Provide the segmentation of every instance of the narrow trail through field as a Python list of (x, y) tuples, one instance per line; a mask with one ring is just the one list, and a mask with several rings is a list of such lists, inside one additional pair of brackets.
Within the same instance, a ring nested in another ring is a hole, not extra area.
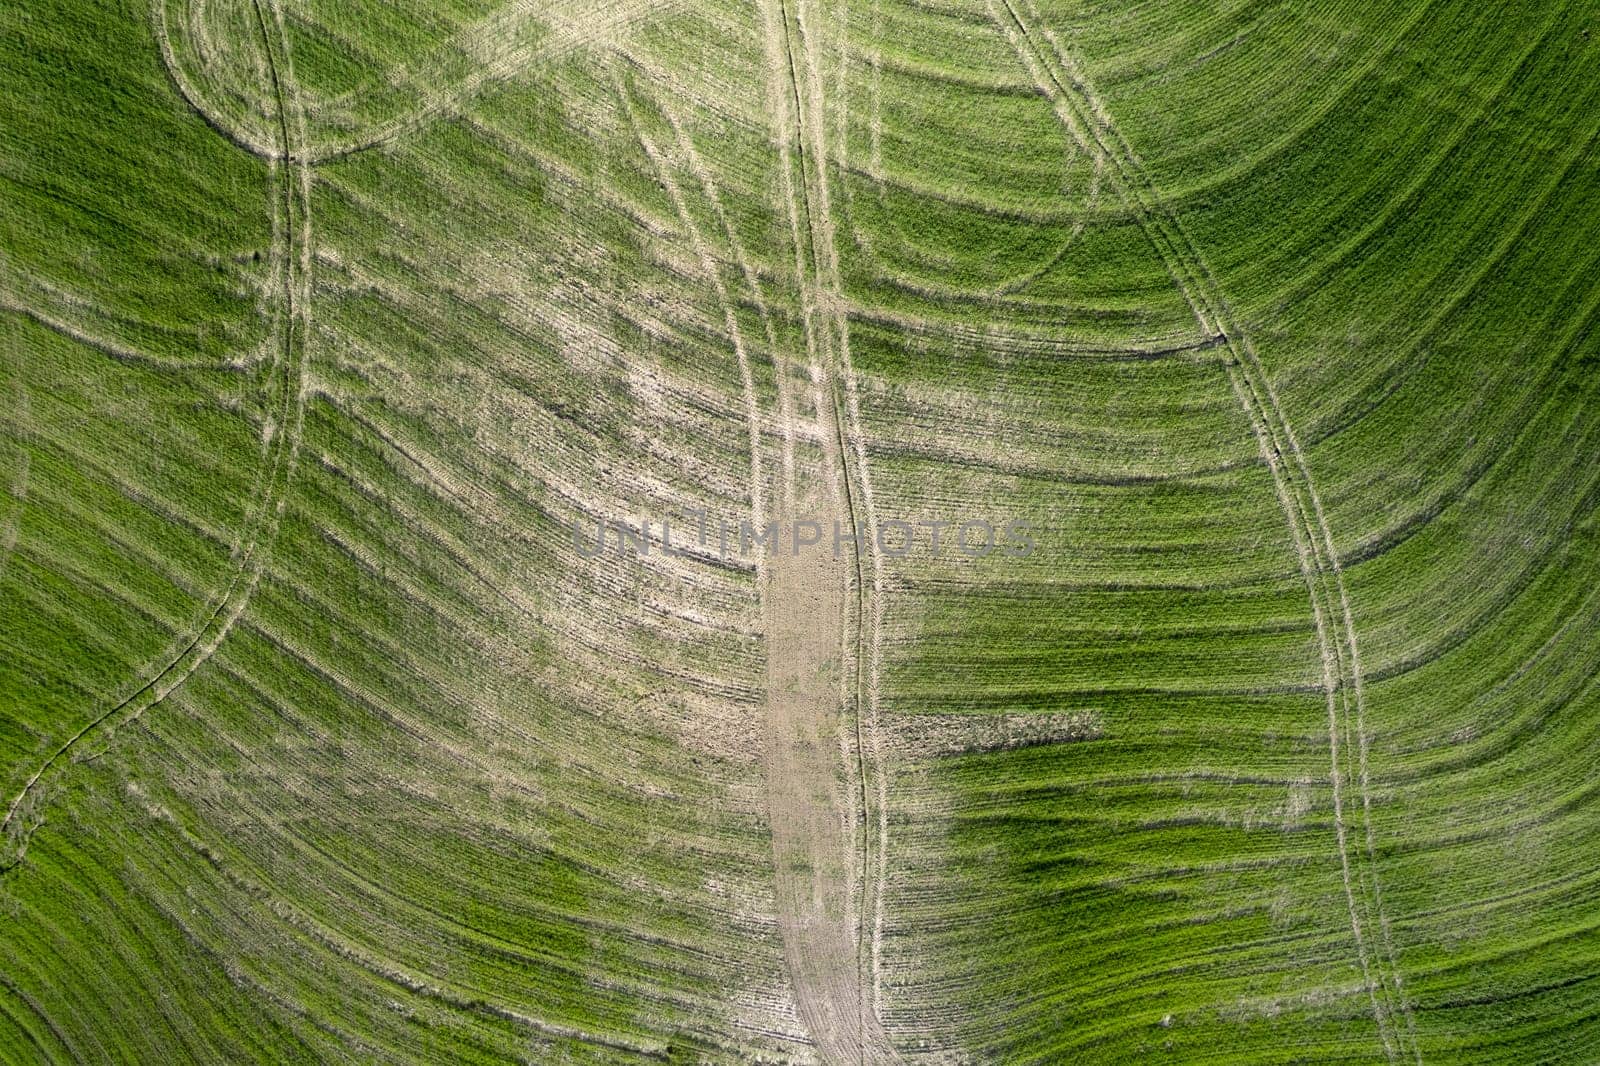
[[(1321, 657), (1328, 716), (1334, 820), (1349, 920), (1380, 1040), (1390, 1061), (1404, 1055), (1423, 1061), (1416, 1040), (1414, 1018), (1403, 990), (1382, 908), (1370, 807), (1368, 754), (1361, 672), (1352, 614), (1332, 536), (1306, 460), (1248, 335), (1236, 320), (1198, 249), (1166, 202), (1074, 58), (1027, 0), (989, 0), (990, 13), (1069, 132), (1110, 166), (1121, 197), (1136, 217), (1207, 336), (1219, 338), (1226, 377), (1250, 422), (1264, 461), (1269, 467), (1309, 595)], [(1356, 847), (1349, 841), (1343, 790), (1352, 782), (1359, 793), (1365, 844)], [(1375, 928), (1381, 948), (1370, 945)], [(1351, 765), (1352, 740), (1357, 760)]]
[[(830, 201), (819, 19), (809, 0), (766, 0), (763, 9), (771, 112), (777, 127), (781, 192), (793, 239), (803, 328), (832, 494), (826, 500), (818, 485), (797, 485), (784, 494), (796, 501), (790, 519), (815, 519), (827, 532), (826, 551), (770, 558), (763, 592), (768, 631), (768, 776), (780, 921), (798, 1008), (825, 1062), (890, 1062), (899, 1060), (876, 1011), (874, 923), (879, 888), (872, 843), (871, 758), (876, 751), (875, 680), (877, 562), (870, 485), (867, 475)], [(841, 530), (865, 529), (866, 541), (848, 560), (833, 560), (832, 534), (835, 522)], [(839, 734), (845, 704), (853, 710), (853, 753), (840, 753)], [(794, 631), (803, 624), (814, 629), (837, 617), (828, 633)]]
[[(786, 544), (766, 557), (762, 608), (767, 641), (766, 759), (777, 908), (785, 955), (800, 1016), (826, 1063), (880, 1062), (889, 1054), (886, 1040), (863, 1026), (859, 985), (860, 966), (853, 886), (856, 870), (855, 843), (848, 828), (850, 776), (840, 753), (841, 624), (847, 624), (848, 562), (832, 554), (831, 532), (820, 542), (791, 555)], [(843, 513), (828, 493), (814, 489), (796, 500), (796, 515), (829, 525)]]
[[(280, 194), (275, 202), (272, 265), (282, 280), (282, 302), (275, 321), (278, 342), (272, 369), (273, 408), (265, 428), (265, 456), (257, 472), (255, 490), (228, 582), (208, 607), (197, 629), (154, 675), (65, 740), (36, 768), (9, 803), (0, 830), (14, 845), (14, 854), (0, 869), (9, 871), (22, 862), (31, 830), (19, 816), (39, 785), (85, 740), (129, 722), (169, 697), (222, 645), (245, 610), (260, 579), (278, 529), (300, 443), (306, 401), (305, 346), (310, 333), (311, 248), (310, 171), (304, 159), (305, 118), (299, 107), (281, 14), (274, 3), (270, 20), (260, 0), (252, 0), (263, 47), (280, 148), (264, 157)], [(228, 127), (218, 117), (207, 115), (208, 124), (222, 132)], [(246, 140), (223, 132), (230, 141), (254, 152)], [(184, 96), (199, 111), (197, 99)], [(184, 91), (178, 72), (173, 81)]]

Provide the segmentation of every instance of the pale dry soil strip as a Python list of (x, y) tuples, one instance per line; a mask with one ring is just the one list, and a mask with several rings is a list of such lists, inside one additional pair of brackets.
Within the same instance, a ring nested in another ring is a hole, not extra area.
[[(847, 594), (851, 565), (847, 556), (834, 557), (830, 524), (844, 513), (832, 495), (815, 489), (797, 501), (796, 514), (818, 521), (827, 531), (820, 543), (791, 552), (792, 538), (767, 555), (764, 566), (763, 613), (767, 639), (765, 747), (777, 908), (785, 956), (801, 1018), (826, 1063), (892, 1062), (894, 1055), (880, 1026), (867, 1023), (860, 986), (859, 924), (852, 895), (857, 863), (851, 793), (857, 786), (841, 753), (840, 736), (844, 726), (840, 696), (844, 666), (840, 636), (849, 616)], [(785, 529), (794, 516), (784, 514)]]
[[(1027, 0), (989, 0), (990, 12), (1065, 126), (1085, 147), (1101, 155), (1113, 171), (1123, 200), (1135, 214), (1206, 334), (1223, 338), (1224, 368), (1272, 474), (1310, 598), (1320, 650), (1328, 709), (1335, 825), (1350, 923), (1381, 1043), (1391, 1061), (1409, 1049), (1420, 1064), (1413, 1014), (1402, 990), (1392, 944), (1382, 912), (1371, 820), (1363, 691), (1352, 613), (1326, 518), (1306, 460), (1248, 335), (1235, 319), (1212, 274), (1174, 212), (1163, 201), (1140, 161), (1075, 59)], [(1352, 848), (1348, 841), (1342, 793), (1347, 772), (1342, 763), (1341, 734), (1356, 736), (1360, 768), (1354, 776), (1365, 830), (1365, 849)], [(1376, 925), (1384, 948), (1381, 956), (1369, 951), (1367, 940)], [(1394, 1023), (1395, 1006), (1405, 1019), (1403, 1028)]]
[[(830, 200), (820, 16), (811, 0), (768, 0), (763, 5), (764, 40), (769, 70), (769, 109), (775, 121), (782, 197), (794, 242), (796, 274), (818, 421), (832, 432), (824, 434), (826, 462), (835, 491), (827, 525), (837, 518), (846, 529), (862, 521), (870, 533), (875, 527), (849, 343), (848, 318), (842, 298), (835, 226)], [(840, 676), (833, 690), (841, 708), (847, 701), (854, 709), (854, 738), (842, 742), (856, 754), (835, 834), (851, 843), (843, 866), (815, 869), (813, 880), (839, 876), (835, 889), (814, 883), (813, 891), (849, 901), (859, 869), (861, 906), (857, 915), (828, 911), (833, 928), (817, 926), (817, 912), (786, 916), (786, 943), (803, 933), (808, 943), (788, 955), (800, 1008), (826, 1061), (891, 1062), (898, 1058), (877, 1015), (876, 921), (881, 863), (885, 832), (882, 774), (876, 781), (878, 864), (871, 854), (869, 779), (880, 748), (876, 727), (876, 640), (878, 632), (878, 564), (875, 547), (853, 559), (855, 600), (852, 611), (840, 610), (836, 636), (841, 650), (851, 648), (849, 676)], [(769, 786), (777, 803), (823, 792), (815, 764), (781, 760), (772, 766)], [(847, 1032), (820, 1028), (852, 1015), (857, 1024)], [(813, 774), (811, 782), (782, 780), (784, 774)], [(780, 907), (798, 902), (791, 891), (779, 896)], [(780, 645), (771, 656), (803, 653)], [(858, 803), (864, 820), (858, 831), (853, 811)], [(779, 878), (790, 877), (779, 855)], [(787, 595), (779, 582), (775, 595)]]

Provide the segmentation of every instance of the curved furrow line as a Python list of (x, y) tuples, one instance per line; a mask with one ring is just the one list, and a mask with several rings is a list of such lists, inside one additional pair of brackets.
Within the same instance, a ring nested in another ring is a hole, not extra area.
[(758, 276), (723, 205), (717, 184), (681, 123), (663, 98), (658, 103), (678, 142), (678, 150), (701, 185), (703, 193), (718, 220), (729, 248), (762, 321), (770, 358), (773, 360), (782, 443), (781, 462), (786, 506), (793, 507), (793, 481), (796, 423), (790, 376), (791, 371), (786, 349), (779, 345), (775, 325)]
[(1175, 358), (1198, 360), (1203, 352), (1224, 346), (1223, 338), (1214, 336), (1194, 339), (1193, 331), (1185, 330), (1181, 336), (1153, 336), (1142, 343), (1088, 342), (1079, 337), (1024, 332), (1016, 328), (1006, 329), (996, 325), (975, 326), (965, 318), (895, 310), (864, 302), (846, 300), (846, 310), (851, 320), (859, 325), (888, 329), (902, 335), (931, 337), (985, 346), (997, 356), (1029, 356), (1081, 361), (1136, 362)]
[[(358, 84), (334, 94), (312, 101), (309, 109), (314, 113), (347, 109), (363, 97), (381, 93), (385, 87), (393, 89), (401, 86), (425, 88), (438, 79), (427, 76), (440, 73), (456, 56), (470, 56), (486, 62), (495, 58), (489, 50), (512, 43), (537, 19), (550, 17), (553, 13), (551, 4), (537, 0), (507, 0), (476, 20), (461, 26), (429, 52), (409, 62), (401, 62), (373, 74)], [(341, 43), (349, 41), (348, 35), (339, 35)]]
[[(878, 201), (889, 217), (889, 224), (898, 231), (903, 240), (908, 240), (905, 228), (887, 205), (886, 192), (894, 192), (917, 199), (967, 211), (984, 218), (1033, 225), (1070, 224), (1077, 230), (1090, 219), (1103, 222), (1125, 217), (1125, 208), (1102, 208), (1096, 203), (1078, 207), (1049, 207), (1020, 197), (1012, 201), (984, 199), (978, 191), (955, 185), (944, 185), (908, 170), (904, 171), (881, 164), (864, 164), (848, 161), (841, 147), (830, 161), (841, 172), (873, 184)], [(941, 255), (945, 266), (953, 265), (949, 255)], [(933, 253), (919, 253), (931, 257)]]
[[(1438, 745), (1407, 749), (1406, 754), (1420, 757), (1391, 771), (1387, 778), (1396, 785), (1421, 783), (1435, 777), (1480, 767), (1513, 750), (1524, 736), (1564, 701), (1556, 700), (1547, 705), (1534, 703), (1499, 721), (1494, 732), (1486, 736), (1476, 737), (1464, 744), (1450, 744), (1447, 756), (1435, 757)], [(1537, 648), (1491, 688), (1478, 695), (1469, 706), (1469, 711), (1491, 706), (1538, 667), (1552, 665), (1552, 651), (1562, 643), (1573, 629), (1588, 633), (1600, 628), (1600, 617), (1593, 608), (1600, 599), (1600, 586), (1595, 586)], [(1553, 682), (1548, 676), (1538, 686), (1541, 697), (1547, 698)], [(1580, 659), (1580, 669), (1590, 669), (1590, 663)]]
[[(320, 864), (325, 870), (318, 878), (328, 886), (342, 880), (347, 891), (389, 904), (407, 920), (513, 958), (518, 964), (551, 963), (557, 957), (535, 946), (523, 945), (471, 923), (467, 918), (410, 895), (340, 859), (310, 836), (293, 831), (280, 815), (253, 804), (241, 792), (230, 799), (241, 812), (253, 815), (255, 825), (280, 827), (278, 836), (304, 870)], [(351, 704), (382, 718), (426, 750), (440, 752), (461, 769), (488, 772), (494, 768), (440, 736), (410, 725), (387, 710), (383, 699), (337, 672), (318, 664), (312, 655), (279, 634), (263, 631), (262, 636), (350, 700)], [(692, 942), (656, 935), (644, 935), (615, 920), (574, 913), (563, 913), (563, 919), (596, 933), (638, 935), (639, 941), (681, 952), (692, 951)], [(279, 699), (255, 674), (230, 666), (220, 668), (232, 681), (271, 701)], [(571, 857), (575, 867), (594, 877), (607, 877), (607, 868)], [(173, 740), (173, 750), (185, 759), (203, 759), (205, 753), (194, 747), (184, 750), (182, 741)], [(593, 818), (593, 812), (580, 806), (570, 806), (563, 812), (583, 821)], [(412, 828), (430, 823), (410, 816), (390, 815)], [(271, 768), (251, 759), (251, 771), (270, 778)], [(296, 790), (293, 797), (308, 804), (315, 802), (313, 794)], [(531, 798), (539, 795), (524, 785), (511, 786)]]
[[(91, 720), (61, 744), (35, 770), (12, 799), (0, 827), (13, 840), (16, 854), (3, 868), (13, 870), (24, 858), (31, 831), (17, 817), (36, 788), (87, 738), (113, 730), (164, 701), (216, 652), (245, 610), (260, 579), (285, 506), (302, 430), (306, 397), (305, 342), (310, 333), (310, 171), (303, 158), (304, 116), (297, 111), (292, 122), (287, 101), (296, 94), (280, 15), (274, 7), (275, 36), (258, 0), (253, 0), (267, 64), (282, 151), (267, 158), (281, 185), (281, 205), (274, 210), (275, 223), (281, 223), (272, 240), (283, 280), (282, 305), (277, 317), (280, 345), (274, 367), (278, 393), (278, 413), (266, 425), (268, 455), (258, 475), (256, 497), (234, 571), (195, 632), (178, 651), (134, 691)], [(274, 35), (283, 49), (282, 57), (274, 56)], [(220, 122), (208, 116), (208, 124), (221, 131)], [(206, 115), (195, 99), (188, 98), (192, 107)]]
[[(695, 178), (714, 217), (735, 267), (761, 320), (769, 357), (772, 362), (778, 411), (778, 430), (782, 438), (781, 472), (777, 487), (783, 495), (783, 506), (793, 508), (795, 441), (806, 434), (794, 411), (792, 368), (786, 348), (779, 343), (775, 321), (759, 276), (724, 205), (722, 188), (673, 108), (666, 93), (660, 93), (651, 101), (674, 133), (675, 148), (663, 154), (674, 159)], [(651, 79), (661, 83), (680, 95), (693, 97), (691, 87), (684, 85), (666, 68), (645, 58), (629, 53), (618, 53), (629, 63)]]
[[(1567, 364), (1577, 343), (1593, 328), (1600, 314), (1600, 288), (1582, 277), (1574, 279), (1572, 288), (1586, 287), (1590, 294), (1579, 308), (1569, 313), (1568, 323), (1550, 346), (1559, 355), (1543, 368), (1519, 404), (1496, 425), (1495, 445), (1485, 448), (1451, 477), (1448, 485), (1419, 501), (1419, 509), (1397, 523), (1353, 545), (1344, 561), (1350, 564), (1377, 557), (1405, 542), (1450, 508), (1469, 497), (1473, 489), (1521, 448), (1558, 397), (1560, 379), (1571, 371)], [(1355, 411), (1322, 440), (1359, 421), (1398, 391), (1398, 381), (1369, 407)], [(1468, 291), (1475, 291), (1492, 267), (1498, 267), (1510, 250), (1509, 243), (1498, 244), (1485, 268), (1467, 282)], [(1564, 178), (1600, 137), (1599, 125), (1566, 163), (1561, 173)], [(1410, 353), (1432, 335), (1431, 329), (1406, 344), (1403, 350)], [(1525, 231), (1532, 217), (1529, 211), (1516, 224), (1518, 235)], [(1536, 199), (1541, 206), (1554, 191), (1554, 185), (1540, 191)], [(1432, 329), (1441, 327), (1445, 316), (1437, 317)], [(1451, 300), (1452, 310), (1459, 301)]]
[[(1404, 211), (1412, 210), (1427, 190), (1437, 184), (1439, 174), (1478, 127), (1478, 122), (1462, 120), (1450, 137), (1428, 144), (1428, 154), (1422, 165), (1409, 167), (1410, 178), (1403, 187), (1388, 196), (1383, 209), (1363, 218), (1361, 227), (1339, 243), (1325, 250), (1318, 267), (1299, 278), (1277, 298), (1292, 306), (1328, 286), (1341, 271), (1362, 260), (1365, 253), (1384, 237)], [(1492, 113), (1499, 101), (1519, 84), (1532, 60), (1539, 55), (1558, 25), (1560, 8), (1554, 8), (1537, 35), (1529, 35), (1528, 44), (1502, 79), (1490, 88), (1477, 109), (1480, 116)], [(1480, 279), (1503, 258), (1503, 250), (1520, 235), (1521, 225), (1505, 229), (1498, 244), (1502, 252), (1483, 259), (1476, 280)], [(1452, 308), (1467, 298), (1477, 285), (1456, 283), (1448, 287), (1452, 294), (1446, 305)], [(1418, 337), (1430, 334), (1445, 313), (1438, 314), (1417, 328)]]
[(187, 361), (167, 360), (136, 349), (121, 341), (98, 334), (18, 299), (10, 293), (0, 291), (0, 312), (18, 314), (44, 328), (124, 363), (136, 364), (164, 370), (196, 370), (213, 368), (216, 364), (202, 360)]
[[(853, 44), (847, 45), (847, 58), (853, 62), (864, 62), (873, 69), (873, 77), (880, 77), (883, 70), (929, 83), (935, 88), (946, 86), (975, 90), (983, 93), (1033, 96), (1037, 92), (1030, 81), (996, 74), (992, 72), (982, 73), (971, 70), (956, 70), (921, 55), (912, 55), (892, 42), (886, 48), (881, 41), (881, 33), (875, 30), (872, 37), (873, 43), (869, 49)], [(879, 15), (871, 15), (871, 24), (881, 22)]]
[[(81, 322), (72, 320), (72, 312), (88, 320), (109, 314), (92, 301), (46, 279), (17, 270), (0, 251), (0, 312), (14, 313), (27, 318), (43, 328), (98, 351), (122, 363), (169, 371), (229, 369), (242, 369), (254, 366), (260, 357), (258, 353), (236, 355), (225, 361), (202, 358), (185, 359), (167, 357), (143, 350), (111, 331), (96, 332)], [(198, 343), (199, 337), (194, 329), (181, 331), (169, 326), (156, 326), (164, 333)], [(271, 249), (267, 273), (269, 278), (274, 277), (277, 265), (276, 249)], [(263, 345), (269, 357), (277, 353), (275, 338)], [(119, 314), (125, 324), (137, 321)], [(150, 326), (147, 321), (137, 325)]]
[[(870, 261), (875, 277), (885, 284), (943, 305), (959, 308), (966, 304), (985, 312), (994, 309), (1021, 311), (1075, 306), (1068, 298), (1036, 299), (1019, 293), (1066, 258), (1089, 222), (1093, 202), (1082, 209), (1067, 210), (1029, 220), (1035, 226), (1057, 225), (1071, 221), (1054, 252), (1037, 266), (993, 285), (962, 285), (913, 276), (904, 269), (891, 264), (878, 243), (855, 226), (850, 237)], [(880, 202), (878, 209), (892, 220), (895, 216), (884, 200), (884, 189), (906, 185), (892, 177), (874, 173), (857, 165), (837, 165), (847, 174), (873, 182)], [(980, 214), (1020, 221), (1017, 216), (985, 211), (971, 202), (961, 202), (919, 188), (914, 194), (919, 201), (941, 201), (947, 205)], [(1097, 175), (1092, 181), (1091, 200), (1098, 201), (1101, 182)], [(902, 227), (891, 221), (891, 226), (901, 231), (901, 249), (908, 247)], [(930, 272), (951, 269), (949, 263), (929, 267)], [(846, 182), (844, 186), (847, 209), (853, 201)]]
[[(427, 126), (432, 120), (452, 117), (492, 86), (512, 79), (537, 63), (560, 60), (589, 45), (610, 43), (621, 33), (649, 17), (671, 13), (683, 0), (617, 0), (602, 9), (587, 11), (560, 25), (550, 36), (536, 43), (520, 45), (486, 62), (453, 85), (429, 95), (415, 107), (346, 137), (313, 142), (306, 130), (303, 107), (299, 117), (300, 142), (293, 155), (306, 166), (335, 161), (388, 145)], [(280, 138), (277, 146), (258, 132), (239, 126), (205, 105), (204, 96), (186, 72), (173, 45), (165, 7), (172, 0), (155, 0), (153, 11), (155, 31), (167, 72), (179, 94), (214, 131), (241, 149), (265, 159), (285, 159), (290, 153)], [(525, 8), (525, 0), (514, 0), (507, 8)], [(506, 20), (490, 18), (498, 28)]]
[[(364, 972), (398, 986), (415, 995), (436, 1000), (456, 1010), (499, 1018), (536, 1032), (656, 1059), (665, 1059), (664, 1046), (642, 1043), (611, 1035), (595, 1033), (541, 1019), (486, 1000), (466, 990), (448, 987), (425, 975), (413, 974), (390, 960), (375, 956), (343, 933), (271, 892), (265, 882), (240, 871), (224, 856), (189, 830), (167, 811), (151, 807), (151, 815), (171, 824), (182, 840), (232, 886), (270, 912), (274, 917), (303, 933), (325, 949)], [(303, 838), (285, 833), (285, 839), (308, 848), (319, 858), (339, 868), (337, 862)], [(374, 883), (362, 881), (361, 886), (399, 900)]]
[[(14, 553), (27, 497), (31, 462), (29, 450), (23, 449), (14, 471), (7, 471), (10, 483), (4, 487), (4, 518), (0, 522), (0, 579), (4, 578)], [(31, 405), (30, 395), (26, 387), (18, 387), (13, 401), (20, 423), (13, 431), (16, 437), (26, 440), (28, 433), (26, 422), (30, 419)]]
[[(1235, 967), (1256, 969), (1256, 962), (1281, 959), (1289, 948), (1302, 963), (1312, 956), (1336, 958), (1340, 937), (1324, 929), (1255, 937), (1163, 957), (1161, 969), (1142, 973), (1132, 979), (1117, 973), (1071, 991), (1074, 1006), (1086, 1007), (1110, 1004), (1146, 983), (1160, 988), (1159, 975), (1174, 976), (1196, 970), (1202, 961), (1229, 959)], [(1581, 901), (1580, 891), (1600, 882), (1600, 868), (1543, 885), (1426, 913), (1427, 917), (1448, 917), (1462, 922), (1536, 898), (1566, 894)], [(1155, 932), (1180, 930), (1192, 923), (1187, 919), (1181, 919), (1139, 927), (1136, 937), (1120, 927), (1107, 929), (1112, 946), (1077, 958), (1084, 972), (1099, 972), (1101, 965), (1113, 964), (1125, 954), (1115, 943), (1125, 939), (1143, 939)], [(1013, 1008), (1040, 1004), (1067, 994), (1058, 989), (1043, 988), (1010, 1004)], [(1127, 884), (1166, 878), (1168, 872), (1162, 871), (1124, 879)], [(1403, 924), (1414, 927), (1422, 914)]]
[[(1350, 923), (1382, 1045), (1391, 1061), (1409, 1050), (1421, 1062), (1412, 1013), (1402, 990), (1378, 885), (1371, 813), (1363, 686), (1352, 613), (1328, 524), (1305, 457), (1247, 334), (1237, 323), (1212, 274), (1170, 205), (1162, 199), (1138, 157), (1071, 56), (1029, 5), (1026, 13), (1019, 9), (1028, 0), (990, 0), (991, 13), (1062, 119), (1081, 138), (1093, 144), (1115, 170), (1122, 195), (1173, 276), (1205, 334), (1224, 338), (1224, 366), (1229, 382), (1249, 418), (1287, 520), (1310, 598), (1323, 662), (1323, 687), (1327, 697), (1336, 832)], [(1364, 841), (1358, 849), (1348, 840), (1342, 792), (1348, 779), (1359, 792)], [(1367, 946), (1375, 925), (1381, 942), (1381, 956)], [(1349, 751), (1354, 736), (1355, 761)]]
[(1270, 169), (1279, 160), (1292, 154), (1297, 146), (1308, 140), (1319, 126), (1351, 101), (1372, 79), (1378, 69), (1398, 52), (1403, 54), (1408, 41), (1415, 39), (1415, 31), (1436, 6), (1435, 0), (1422, 0), (1416, 3), (1391, 5), (1401, 9), (1390, 22), (1393, 31), (1360, 63), (1349, 67), (1347, 76), (1331, 85), (1332, 91), (1314, 107), (1306, 111), (1304, 122), (1281, 131), (1273, 138), (1258, 145), (1254, 155), (1240, 156), (1235, 164), (1206, 172), (1191, 183), (1169, 191), (1162, 199), (1169, 210), (1175, 211), (1185, 204), (1204, 200), (1246, 180), (1248, 176)]
[(1083, 233), (1091, 216), (1097, 211), (1104, 184), (1105, 160), (1098, 153), (1093, 159), (1090, 183), (1084, 202), (1067, 234), (1062, 239), (1056, 251), (1037, 267), (994, 289), (995, 296), (1015, 296), (1061, 264)]
[[(277, 144), (258, 132), (241, 127), (231, 122), (217, 110), (207, 106), (204, 96), (190, 79), (172, 43), (167, 7), (171, 0), (154, 0), (152, 7), (153, 28), (165, 69), (176, 90), (192, 110), (217, 134), (244, 151), (270, 161), (284, 159), (288, 153), (287, 136), (281, 136)], [(284, 133), (281, 123), (277, 133)]]
[(689, 238), (702, 271), (712, 286), (723, 315), (723, 325), (736, 356), (743, 395), (750, 452), (750, 505), (753, 524), (757, 529), (765, 525), (766, 508), (763, 493), (763, 479), (761, 459), (761, 425), (749, 357), (735, 311), (722, 278), (720, 266), (688, 207), (682, 188), (673, 176), (673, 163), (645, 132), (632, 99), (632, 91), (621, 74), (613, 71), (613, 84), (634, 135), (650, 160), (659, 179), (667, 191), (680, 222)]
[[(1551, 178), (1526, 203), (1471, 272), (1454, 280), (1449, 297), (1434, 312), (1408, 332), (1409, 336), (1398, 346), (1392, 363), (1383, 373), (1382, 386), (1377, 395), (1352, 397), (1345, 405), (1310, 430), (1312, 443), (1319, 443), (1356, 424), (1394, 397), (1408, 378), (1428, 360), (1427, 345), (1441, 334), (1456, 313), (1470, 306), (1482, 287), (1493, 282), (1505, 263), (1523, 243), (1528, 230), (1538, 221), (1556, 192), (1566, 184), (1573, 170), (1589, 155), (1600, 132), (1599, 126), (1584, 139), (1573, 138), (1565, 146), (1558, 166), (1551, 167)], [(1381, 553), (1394, 543), (1391, 535), (1383, 535), (1353, 549), (1351, 559), (1367, 558)], [(1542, 394), (1543, 388), (1529, 390), (1534, 395)]]
[[(82, 1061), (81, 1055), (58, 1024), (43, 1009), (34, 998), (17, 986), (5, 974), (0, 974), (0, 988), (8, 992), (24, 1005), (31, 1014), (40, 1020), (59, 1047), (67, 1052), (68, 1061)], [(44, 1056), (44, 1048), (37, 1042), (37, 1038), (29, 1031), (29, 1038), (39, 1052)]]
[[(469, 481), (470, 495), (415, 454), (388, 431), (356, 409), (356, 405), (325, 386), (319, 386), (315, 394), (326, 399), (349, 421), (367, 431), (389, 451), (420, 474), (422, 485), (433, 489), (487, 523), (498, 524), (504, 519), (477, 497), (489, 498), (489, 492)], [(486, 573), (467, 547), (437, 524), (417, 515), (407, 515), (408, 527), (424, 529), (426, 538), (437, 546), (459, 567), (485, 589), (523, 618), (536, 623), (542, 620), (536, 605), (513, 585)], [(350, 471), (335, 469), (336, 473), (348, 480), (359, 492), (371, 499), (379, 499), (381, 495), (375, 487), (359, 483)]]

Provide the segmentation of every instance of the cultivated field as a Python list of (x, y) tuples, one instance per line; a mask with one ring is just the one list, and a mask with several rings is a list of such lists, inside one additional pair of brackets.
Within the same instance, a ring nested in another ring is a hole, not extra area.
[[(1600, 11), (1585, 2), (884, 0), (26, 0), (0, 14), (0, 1062), (1107, 1063), (1595, 1063), (1600, 1057)], [(961, 550), (964, 521), (993, 527), (990, 551)]]

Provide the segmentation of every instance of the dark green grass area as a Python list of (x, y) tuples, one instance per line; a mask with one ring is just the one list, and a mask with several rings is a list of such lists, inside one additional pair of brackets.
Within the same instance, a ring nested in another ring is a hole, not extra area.
[[(1591, 14), (1555, 4), (1510, 13), (1436, 5), (1407, 11), (1159, 8), (1126, 17), (1042, 9), (1074, 32), (1109, 109), (1158, 177), (1259, 349), (1308, 456), (1344, 568), (1362, 660), (1374, 850), (1365, 883), (1377, 882), (1419, 1053), (1428, 1062), (1584, 1061), (1594, 1033), (1593, 860), (1579, 854), (1592, 829), (1594, 566), (1594, 208), (1597, 202)], [(933, 775), (949, 813), (932, 826), (907, 806), (903, 833), (948, 833), (957, 873), (940, 893), (905, 891), (906, 906), (973, 949), (929, 980), (970, 1011), (963, 1042), (1000, 1061), (1118, 1061), (1163, 1052), (1183, 1061), (1376, 1061), (1384, 1057), (1352, 941), (1331, 825), (1329, 738), (1308, 599), (1287, 553), (1274, 564), (1229, 544), (1286, 526), (1264, 481), (1231, 474), (1241, 496), (1194, 495), (1195, 484), (1083, 486), (1102, 453), (1023, 433), (1009, 450), (1029, 481), (986, 482), (936, 460), (899, 466), (885, 447), (884, 481), (917, 498), (1018, 508), (1022, 490), (1059, 499), (1044, 539), (1062, 548), (1056, 570), (1014, 561), (907, 579), (928, 608), (907, 614), (888, 652), (894, 707), (903, 710), (1098, 710), (1105, 736), (1048, 750), (965, 756)], [(1343, 800), (1353, 857), (1366, 849), (1358, 789), (1347, 775)], [(1309, 685), (1306, 696), (1264, 696), (1272, 664)], [(897, 382), (919, 376), (913, 359), (873, 363)], [(1290, 789), (1309, 788), (1300, 825), (1284, 823)], [(965, 360), (961, 383), (984, 396), (983, 361)], [(1261, 699), (1299, 701), (1299, 716), (1263, 715)], [(1343, 759), (1356, 776), (1356, 737), (1342, 732)], [(966, 898), (970, 883), (993, 886), (980, 902)]]
[[(45, 754), (134, 687), (141, 670), (183, 633), (227, 573), (261, 455), (261, 424), (270, 389), (268, 337), (272, 317), (263, 306), (271, 228), (266, 167), (224, 143), (176, 97), (162, 68), (144, 4), (10, 8), (5, 13), (0, 176), (9, 208), (0, 219), (0, 285), (8, 305), (37, 312), (39, 318), (8, 309), (0, 330), (0, 369), (7, 401), (3, 428), (13, 469), (26, 469), (16, 510), (15, 541), (0, 586), (5, 605), (5, 750), (0, 759), (8, 800)], [(65, 322), (114, 355), (55, 332)]]
[(221, 140), (174, 92), (153, 39), (148, 4), (124, 3), (13, 6), (0, 16), (6, 26), (0, 72), (0, 178), (10, 208), (0, 220), (7, 289), (36, 278), (75, 297), (72, 304), (39, 300), (42, 309), (77, 322), (89, 311), (86, 328), (158, 359), (218, 363), (242, 356), (265, 334), (256, 305), (271, 237), (271, 192), (264, 164)]

